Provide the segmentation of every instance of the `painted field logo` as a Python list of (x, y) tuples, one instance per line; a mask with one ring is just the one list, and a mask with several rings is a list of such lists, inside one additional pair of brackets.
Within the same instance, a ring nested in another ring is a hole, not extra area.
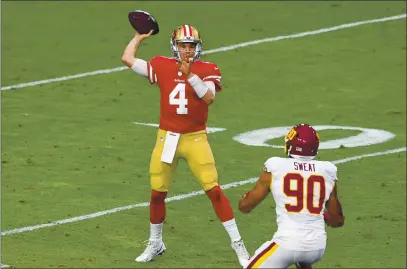
[[(366, 146), (385, 142), (395, 137), (395, 134), (384, 130), (367, 128), (346, 126), (324, 125), (317, 125), (313, 128), (318, 131), (327, 130), (352, 130), (361, 131), (361, 133), (357, 135), (344, 138), (320, 142), (319, 149), (336, 149), (342, 146), (347, 147), (355, 147)], [(233, 137), (233, 140), (246, 145), (253, 146), (260, 146), (278, 148), (283, 148), (282, 141), (280, 145), (267, 144), (266, 141), (283, 137), (288, 133), (292, 126), (284, 126), (282, 127), (274, 127), (254, 130), (243, 133)]]

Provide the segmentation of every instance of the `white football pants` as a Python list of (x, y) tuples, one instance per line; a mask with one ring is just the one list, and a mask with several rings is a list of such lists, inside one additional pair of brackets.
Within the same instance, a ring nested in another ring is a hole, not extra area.
[(308, 251), (301, 251), (291, 250), (285, 249), (272, 241), (267, 241), (260, 247), (256, 250), (254, 256), (250, 260), (250, 262), (247, 268), (286, 268), (297, 263), (301, 263), (303, 267), (311, 265), (319, 261), (322, 257), (324, 255), (325, 249), (316, 250)]

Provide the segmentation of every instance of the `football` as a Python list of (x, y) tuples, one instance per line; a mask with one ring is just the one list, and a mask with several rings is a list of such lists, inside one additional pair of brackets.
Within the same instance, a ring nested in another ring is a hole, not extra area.
[(153, 35), (155, 35), (159, 33), (159, 27), (157, 21), (152, 15), (147, 12), (139, 10), (134, 10), (136, 11), (129, 12), (128, 17), (131, 25), (138, 33), (142, 34), (146, 34), (153, 30), (152, 36)]

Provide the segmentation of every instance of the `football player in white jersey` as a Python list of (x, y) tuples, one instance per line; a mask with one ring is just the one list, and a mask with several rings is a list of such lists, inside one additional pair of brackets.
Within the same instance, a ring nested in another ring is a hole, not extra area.
[(286, 268), (295, 264), (297, 268), (310, 269), (312, 265), (320, 260), (325, 252), (327, 236), (325, 229), (325, 223), (332, 228), (344, 226), (344, 218), (337, 194), (337, 167), (330, 162), (313, 160), (317, 153), (319, 145), (319, 138), (317, 133), (310, 125), (300, 124), (293, 127), (285, 138), (285, 151), (288, 158), (272, 157), (265, 162), (265, 167), (254, 188), (245, 194), (239, 202), (239, 209), (244, 213), (250, 213), (271, 191), (275, 201), (278, 229), (271, 240), (264, 243), (261, 247), (257, 249), (249, 264), (246, 268)]

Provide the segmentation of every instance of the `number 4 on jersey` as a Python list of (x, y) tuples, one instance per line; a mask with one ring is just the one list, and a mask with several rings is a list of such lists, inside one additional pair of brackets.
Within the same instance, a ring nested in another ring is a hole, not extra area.
[[(169, 97), (169, 101), (170, 105), (178, 105), (177, 110), (177, 114), (188, 114), (188, 109), (186, 106), (188, 103), (188, 99), (187, 101), (185, 92), (186, 88), (186, 84), (182, 83), (179, 83), (173, 90), (170, 94)], [(177, 97), (178, 94), (178, 99)]]

